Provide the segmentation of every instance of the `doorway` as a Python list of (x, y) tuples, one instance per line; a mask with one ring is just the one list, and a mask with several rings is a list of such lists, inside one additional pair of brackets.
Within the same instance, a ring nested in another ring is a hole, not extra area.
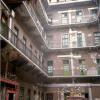
[(9, 90), (7, 91), (6, 100), (16, 100), (16, 92), (14, 91)]
[(8, 96), (8, 100), (14, 100), (14, 94), (13, 93), (9, 93)]

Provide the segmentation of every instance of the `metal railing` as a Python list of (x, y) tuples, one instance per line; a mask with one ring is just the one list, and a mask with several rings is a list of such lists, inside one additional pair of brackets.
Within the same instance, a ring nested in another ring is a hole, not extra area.
[[(95, 14), (96, 15), (92, 15), (78, 16), (74, 16), (74, 18), (68, 18), (65, 20), (65, 24), (63, 21), (62, 23), (63, 19), (58, 19), (60, 20), (54, 19), (52, 19), (51, 22), (48, 23), (52, 26), (68, 25), (77, 24), (91, 23), (94, 22), (98, 20), (98, 16)], [(53, 20), (57, 20), (57, 22), (53, 22)], [(68, 21), (71, 20), (70, 22)]]
[(14, 81), (18, 79), (17, 78), (16, 74), (15, 74), (11, 72), (7, 72), (7, 75), (5, 71), (2, 71), (2, 68), (1, 70), (1, 77), (5, 79), (14, 80)]
[(86, 67), (86, 68), (82, 70), (83, 69), (79, 70), (81, 69), (75, 70), (74, 69), (74, 73), (77, 77), (77, 75), (90, 76), (95, 76), (100, 75), (100, 66), (98, 67), (99, 66), (95, 67)]
[(47, 73), (47, 67), (44, 65), (43, 64), (38, 57), (35, 56), (35, 54), (33, 54), (31, 49), (30, 49), (25, 45), (21, 39), (18, 39), (20, 38), (16, 36), (14, 32), (14, 31), (11, 30), (6, 24), (2, 23), (1, 24), (1, 29), (3, 30), (0, 30), (0, 34), (5, 38), (8, 40), (10, 41), (8, 42), (10, 42), (19, 50), (32, 61)]
[(45, 40), (44, 35), (46, 35), (44, 31), (44, 29), (41, 24), (36, 14), (35, 13), (35, 12), (31, 4), (29, 4), (26, 2), (24, 2), (25, 8), (26, 6), (32, 18), (33, 21), (34, 19), (34, 22), (39, 32), (44, 40)]
[(71, 24), (76, 24), (85, 23), (89, 23), (97, 21), (98, 17), (97, 19), (97, 15), (87, 15), (83, 16), (76, 16), (75, 18), (71, 19)]
[(66, 0), (62, 1), (58, 0), (54, 2), (51, 2), (49, 1), (50, 4), (57, 3), (68, 3), (81, 2), (90, 1), (92, 0)]
[(72, 45), (69, 41), (69, 43), (65, 45), (61, 43), (63, 42), (58, 41), (60, 42), (54, 42), (56, 43), (52, 42), (49, 43), (48, 41), (48, 47), (52, 49), (59, 48), (59, 49), (68, 48), (77, 48), (88, 47), (85, 45), (84, 47), (84, 42), (83, 40), (81, 44), (77, 44), (77, 41), (75, 45)]

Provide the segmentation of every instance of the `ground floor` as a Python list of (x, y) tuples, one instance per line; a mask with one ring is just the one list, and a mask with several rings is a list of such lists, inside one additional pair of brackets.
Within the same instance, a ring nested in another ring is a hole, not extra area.
[(38, 84), (38, 85), (30, 83), (24, 82), (19, 82), (21, 81), (17, 82), (8, 80), (8, 81), (3, 79), (2, 77), (1, 79), (1, 91), (0, 89), (1, 95), (1, 100), (100, 100), (100, 84), (51, 84), (45, 85), (47, 84), (42, 85)]

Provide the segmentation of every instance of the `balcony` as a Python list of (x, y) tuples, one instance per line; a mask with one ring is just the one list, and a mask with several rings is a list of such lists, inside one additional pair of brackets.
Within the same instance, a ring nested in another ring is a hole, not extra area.
[(72, 75), (72, 71), (69, 67), (68, 69), (66, 68), (62, 68), (64, 67), (60, 68), (53, 68), (52, 72), (49, 72), (48, 70), (48, 75), (51, 76), (55, 76), (64, 77), (62, 76), (67, 77), (71, 77)]
[(48, 43), (49, 50), (50, 49), (65, 49), (76, 48), (80, 48), (91, 47), (93, 46), (87, 46), (83, 45), (84, 43), (84, 41), (80, 41), (83, 43), (78, 42), (80, 43), (78, 45), (76, 41), (75, 44), (70, 43), (69, 45), (69, 43), (65, 45), (63, 45), (60, 41), (55, 43), (53, 42)]
[[(80, 17), (76, 16), (72, 16), (71, 18), (65, 18), (65, 20), (59, 19), (60, 20), (54, 19), (53, 18), (50, 22), (49, 20), (49, 25), (52, 26), (59, 26), (68, 25), (66, 26), (75, 25), (86, 24), (96, 22), (98, 19), (97, 15), (87, 15), (83, 16), (78, 16)], [(69, 22), (69, 20), (70, 20), (70, 21)]]
[(80, 76), (78, 75), (83, 76), (100, 76), (100, 67), (96, 66), (98, 67), (88, 67), (81, 69), (83, 68), (81, 68), (74, 70), (75, 74), (75, 76)]
[(14, 74), (10, 72), (8, 72), (5, 78), (5, 74), (4, 72), (3, 74), (1, 70), (1, 76), (3, 79), (13, 80), (11, 81), (16, 81), (17, 80), (17, 76)]
[(98, 20), (97, 15), (84, 15), (86, 16), (76, 17), (71, 19), (71, 24), (77, 24), (86, 23), (90, 23), (94, 22)]
[[(31, 28), (30, 24), (36, 27), (36, 30), (35, 30), (34, 34), (36, 33), (37, 34), (38, 33), (41, 37), (42, 40), (46, 44), (45, 40), (46, 40), (46, 34), (43, 27), (42, 26), (37, 16), (35, 13), (34, 9), (33, 9), (32, 5), (30, 3), (28, 4), (27, 2), (23, 2), (24, 7), (23, 10), (29, 14), (26, 14), (25, 16), (29, 15), (30, 18), (31, 18), (31, 21), (27, 22), (27, 23)], [(25, 10), (25, 9), (27, 9)], [(19, 12), (20, 12), (20, 11)], [(20, 13), (21, 14), (21, 13)]]
[(18, 38), (20, 37), (17, 37), (13, 31), (6, 25), (3, 23), (1, 23), (1, 33), (0, 31), (1, 37), (3, 37), (5, 39), (9, 40), (7, 41), (9, 42), (19, 50), (22, 52), (20, 53), (22, 53), (27, 57), (34, 63), (38, 66), (39, 66), (39, 68), (43, 70), (43, 72), (44, 70), (46, 74), (47, 73), (47, 69), (46, 65), (45, 65), (40, 61), (41, 60), (34, 55), (36, 54), (33, 54), (31, 49), (30, 49), (25, 45), (21, 39)]
[(58, 4), (62, 4), (67, 3), (65, 4), (69, 3), (67, 4), (72, 3), (77, 3), (81, 2), (92, 1), (90, 0), (48, 0), (48, 4), (51, 5), (52, 5), (56, 4), (54, 5)]

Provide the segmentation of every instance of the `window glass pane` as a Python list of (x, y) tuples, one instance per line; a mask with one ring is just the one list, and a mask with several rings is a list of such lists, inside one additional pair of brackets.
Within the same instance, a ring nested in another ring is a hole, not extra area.
[(69, 43), (68, 45), (69, 41), (68, 34), (64, 34), (62, 37), (62, 47), (68, 47)]
[(19, 31), (17, 27), (15, 25), (14, 28), (14, 32), (17, 37), (18, 35)]
[(77, 33), (77, 45), (78, 47), (82, 47), (83, 44), (82, 39), (82, 34), (81, 33)]
[(79, 16), (83, 15), (82, 14), (82, 12), (83, 11), (80, 10), (76, 11), (76, 15)]
[(48, 73), (49, 75), (53, 75), (53, 61), (48, 61), (47, 66), (48, 64)]
[(66, 75), (70, 75), (70, 69), (69, 64), (69, 60), (63, 60), (63, 65), (64, 73), (65, 77)]
[(64, 24), (68, 22), (67, 12), (61, 14), (61, 18), (62, 24)]
[(27, 100), (30, 100), (31, 94), (31, 90), (29, 88), (28, 90), (27, 93), (28, 91)]
[(87, 72), (86, 68), (84, 67), (86, 67), (85, 63), (85, 59), (81, 59), (80, 58), (79, 63), (80, 75), (85, 75)]
[(91, 14), (97, 14), (97, 9), (92, 9), (91, 12)]
[(19, 99), (20, 100), (24, 100), (24, 87), (20, 87)]
[(48, 0), (52, 3), (58, 2), (57, 1), (57, 0)]
[(94, 35), (94, 44), (96, 45), (100, 45), (100, 32), (95, 32)]
[(100, 64), (100, 59), (96, 59), (97, 64)]

